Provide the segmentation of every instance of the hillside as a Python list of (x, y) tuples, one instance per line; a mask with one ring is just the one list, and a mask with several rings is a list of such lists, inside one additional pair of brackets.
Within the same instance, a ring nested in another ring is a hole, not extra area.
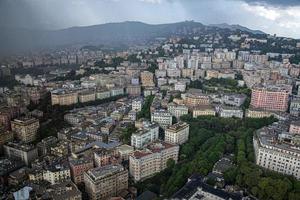
[[(168, 24), (153, 25), (140, 22), (132, 22), (110, 23), (98, 25), (81, 27), (73, 27), (65, 29), (52, 31), (42, 30), (15, 29), (11, 28), (2, 28), (0, 35), (0, 53), (28, 50), (33, 50), (39, 48), (51, 48), (60, 46), (77, 45), (87, 45), (91, 44), (96, 45), (124, 45), (141, 44), (153, 40), (158, 37), (168, 37), (176, 35), (185, 35), (193, 33), (198, 33), (210, 31), (215, 31), (218, 29), (228, 29), (228, 27), (210, 26), (206, 26), (200, 23), (191, 21)], [(251, 30), (243, 27), (243, 31), (248, 31), (252, 33)], [(234, 30), (238, 30), (237, 26)]]

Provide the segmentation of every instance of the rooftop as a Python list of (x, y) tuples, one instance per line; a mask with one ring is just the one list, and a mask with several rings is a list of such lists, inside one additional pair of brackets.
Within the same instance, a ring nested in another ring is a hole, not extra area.
[(35, 149), (35, 146), (34, 145), (26, 144), (11, 142), (8, 143), (3, 146), (5, 146), (16, 149), (27, 152)]
[(198, 189), (202, 189), (203, 192), (209, 193), (220, 198), (220, 199), (233, 200), (240, 200), (242, 197), (238, 195), (231, 194), (225, 191), (219, 189), (215, 189), (214, 187), (204, 183), (202, 177), (199, 175), (192, 175), (184, 186), (172, 196), (171, 199), (176, 200), (186, 199), (190, 199), (192, 196), (196, 195), (195, 199), (207, 199), (201, 194), (196, 194), (198, 191)]
[(172, 125), (168, 127), (166, 131), (178, 131), (183, 129), (189, 127), (189, 124), (188, 124), (184, 122), (179, 122), (177, 123)]
[(105, 177), (110, 176), (114, 174), (125, 170), (123, 166), (118, 164), (114, 164), (116, 165), (109, 165), (92, 169), (89, 170), (86, 174), (95, 181), (100, 180)]

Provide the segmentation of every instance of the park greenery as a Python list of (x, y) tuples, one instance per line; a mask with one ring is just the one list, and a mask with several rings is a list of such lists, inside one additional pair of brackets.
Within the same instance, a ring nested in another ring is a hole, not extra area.
[(154, 98), (154, 95), (149, 95), (151, 96), (147, 96), (140, 112), (137, 113), (137, 119), (140, 119), (142, 118), (149, 119), (150, 121), (151, 117), (150, 108)]
[(191, 81), (189, 88), (194, 88), (203, 90), (204, 92), (208, 92), (208, 93), (212, 92), (214, 93), (217, 89), (217, 91), (221, 91), (225, 93), (242, 93), (248, 95), (246, 96), (250, 96), (251, 92), (251, 90), (246, 87), (242, 87), (238, 86), (238, 81), (234, 79), (226, 78), (212, 78), (208, 80), (199, 80)]
[(292, 200), (300, 198), (300, 183), (293, 178), (275, 173), (254, 165), (254, 153), (252, 140), (254, 131), (262, 127), (270, 124), (276, 121), (274, 117), (259, 119), (255, 119), (247, 118), (243, 119), (231, 118), (205, 117), (192, 118), (189, 114), (180, 119), (190, 124), (190, 134), (188, 142), (181, 146), (178, 164), (168, 164), (166, 169), (147, 180), (136, 184), (139, 191), (150, 190), (160, 195), (162, 199), (169, 197), (181, 188), (186, 182), (189, 176), (196, 173), (205, 176), (212, 170), (214, 163), (220, 159), (223, 155), (234, 154), (234, 160), (236, 167), (229, 169), (224, 176), (227, 184), (232, 184), (246, 190), (248, 193), (261, 199), (272, 199), (276, 200), (287, 199)]
[(10, 89), (13, 89), (15, 85), (16, 86), (21, 85), (15, 80), (16, 79), (12, 76), (8, 76), (4, 77), (0, 77), (0, 87), (6, 87)]

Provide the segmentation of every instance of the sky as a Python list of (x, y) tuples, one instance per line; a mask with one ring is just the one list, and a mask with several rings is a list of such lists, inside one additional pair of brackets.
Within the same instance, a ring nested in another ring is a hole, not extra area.
[(206, 24), (218, 24), (222, 23), (235, 24), (239, 24), (248, 28), (261, 30), (267, 33), (296, 38), (300, 38), (300, 0), (0, 0), (0, 27), (11, 27), (37, 29), (59, 29), (77, 26), (85, 26), (112, 22), (135, 21), (139, 21), (152, 24), (157, 24), (177, 22), (188, 20), (192, 20)]

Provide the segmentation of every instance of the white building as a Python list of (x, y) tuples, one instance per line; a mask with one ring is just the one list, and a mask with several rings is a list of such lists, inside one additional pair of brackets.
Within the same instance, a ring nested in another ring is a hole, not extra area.
[(140, 97), (139, 99), (134, 99), (132, 102), (132, 110), (139, 111), (143, 110), (142, 109), (143, 101)]
[(142, 148), (142, 147), (151, 143), (158, 139), (159, 135), (159, 126), (156, 124), (150, 123), (148, 124), (144, 124), (143, 128), (132, 134), (131, 139), (131, 146), (133, 146), (137, 148)]
[(184, 143), (188, 140), (189, 136), (189, 124), (188, 124), (184, 122), (179, 122), (175, 124), (174, 124), (166, 129), (165, 132), (165, 142), (173, 144), (179, 144), (179, 145)]
[(49, 166), (43, 173), (43, 180), (50, 182), (51, 184), (55, 184), (66, 181), (71, 179), (71, 175), (69, 166), (59, 164), (57, 165)]
[(235, 107), (228, 107), (222, 106), (219, 111), (219, 116), (222, 117), (227, 118), (234, 117), (239, 118), (243, 118), (243, 110)]
[(174, 84), (174, 88), (176, 91), (185, 92), (186, 88), (186, 84), (183, 82), (178, 82)]
[(157, 110), (151, 113), (151, 122), (157, 122), (162, 128), (166, 128), (171, 125), (172, 125), (172, 114), (169, 112), (165, 110), (161, 109), (162, 110)]
[(111, 96), (116, 96), (125, 94), (124, 93), (124, 88), (114, 88), (112, 89), (111, 90)]
[(239, 107), (242, 106), (245, 101), (247, 97), (245, 94), (227, 94), (222, 97), (222, 102), (227, 105)]
[(300, 180), (300, 157), (299, 138), (299, 134), (295, 135), (290, 133), (282, 133), (278, 135), (274, 134), (274, 129), (271, 127), (264, 127), (256, 132), (253, 138), (253, 143), (255, 152), (256, 164), (262, 167), (284, 174), (291, 175)]

